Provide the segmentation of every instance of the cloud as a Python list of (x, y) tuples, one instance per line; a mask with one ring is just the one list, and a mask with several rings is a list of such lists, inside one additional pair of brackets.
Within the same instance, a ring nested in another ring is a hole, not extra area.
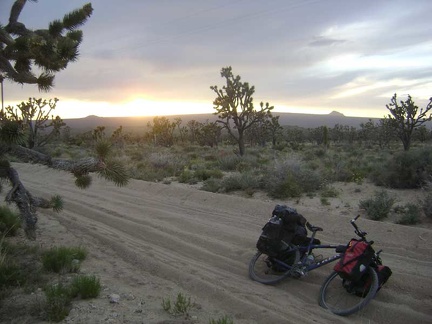
[[(214, 96), (209, 86), (224, 84), (219, 72), (222, 67), (233, 66), (233, 71), (256, 88), (255, 99), (287, 106), (320, 107), (325, 111), (339, 109), (358, 111), (380, 109), (387, 95), (393, 91), (408, 91), (424, 95), (431, 90), (432, 44), (430, 37), (432, 30), (428, 13), (432, 11), (432, 4), (429, 0), (365, 1), (270, 0), (265, 2), (254, 0), (230, 0), (210, 1), (188, 0), (177, 2), (171, 0), (149, 1), (133, 1), (93, 0), (94, 14), (82, 28), (84, 35), (79, 60), (57, 75), (54, 90), (48, 94), (41, 94), (32, 86), (6, 85), (6, 98), (17, 100), (31, 96), (55, 97), (116, 104), (141, 98), (164, 101), (168, 100), (213, 102)], [(45, 28), (49, 22), (85, 4), (86, 0), (45, 0), (37, 3), (28, 2), (21, 17), (28, 27)], [(5, 24), (13, 0), (2, 0), (0, 6), (0, 23)]]

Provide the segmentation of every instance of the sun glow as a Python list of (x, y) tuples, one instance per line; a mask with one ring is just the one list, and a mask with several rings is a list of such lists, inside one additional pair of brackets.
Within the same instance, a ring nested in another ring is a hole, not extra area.
[[(157, 116), (181, 115), (194, 114), (199, 114), (214, 113), (212, 103), (202, 102), (160, 101), (144, 99), (136, 99), (126, 102), (115, 103), (99, 101), (86, 101), (72, 100), (59, 98), (60, 100), (52, 114), (60, 116), (62, 119), (79, 118), (83, 118), (91, 115), (95, 115), (101, 117), (124, 117)], [(21, 102), (5, 102), (5, 106), (16, 106)]]

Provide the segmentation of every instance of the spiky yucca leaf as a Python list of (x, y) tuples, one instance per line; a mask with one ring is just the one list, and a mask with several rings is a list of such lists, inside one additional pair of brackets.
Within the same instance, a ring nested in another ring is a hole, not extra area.
[(129, 178), (127, 171), (124, 166), (120, 163), (116, 161), (110, 160), (112, 161), (106, 161), (105, 165), (106, 165), (104, 169), (98, 172), (100, 176), (106, 179), (106, 180), (114, 182), (115, 185), (120, 186), (124, 186), (128, 184)]
[(7, 120), (6, 120), (2, 122), (0, 130), (0, 141), (7, 144), (24, 144), (26, 140), (26, 135), (24, 131), (23, 132), (22, 124), (18, 122)]
[(91, 15), (93, 11), (93, 9), (90, 3), (89, 3), (85, 5), (81, 9), (75, 10), (70, 13), (65, 15), (63, 19), (63, 21), (64, 27), (70, 30), (74, 29), (84, 24), (86, 21)]
[(63, 210), (63, 200), (60, 195), (56, 195), (51, 198), (51, 203), (52, 207), (55, 212), (61, 212), (59, 211)]
[(98, 141), (97, 141), (95, 149), (98, 157), (103, 160), (110, 154), (111, 150), (111, 143), (105, 140), (100, 140)]
[(50, 91), (53, 86), (54, 79), (54, 75), (49, 73), (42, 73), (38, 78), (37, 84), (38, 82), (38, 87), (39, 91), (47, 92)]
[(51, 22), (49, 26), (49, 31), (50, 35), (54, 37), (58, 37), (62, 35), (61, 34), (63, 30), (63, 23), (59, 20), (55, 20)]
[(92, 179), (90, 175), (86, 174), (84, 175), (76, 175), (75, 185), (80, 188), (82, 189), (86, 189), (87, 188), (91, 185)]
[(83, 39), (83, 34), (81, 30), (75, 30), (68, 32), (65, 36), (71, 39), (74, 40), (80, 44)]

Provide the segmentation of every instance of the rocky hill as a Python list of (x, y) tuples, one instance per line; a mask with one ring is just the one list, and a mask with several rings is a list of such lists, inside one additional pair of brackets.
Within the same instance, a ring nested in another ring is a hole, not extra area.
[[(338, 112), (334, 111), (329, 114), (324, 115), (289, 113), (273, 113), (274, 116), (279, 116), (279, 123), (283, 126), (297, 126), (307, 128), (315, 128), (321, 126), (333, 127), (337, 124), (359, 127), (361, 123), (367, 122), (370, 118), (358, 117), (348, 117)], [(91, 130), (98, 126), (104, 126), (108, 129), (114, 129), (120, 126), (129, 130), (137, 130), (146, 128), (148, 122), (152, 121), (154, 117), (108, 117), (88, 116), (88, 117), (76, 119), (65, 119), (66, 124), (74, 130), (79, 131)], [(177, 118), (181, 118), (183, 125), (192, 119), (200, 122), (215, 121), (217, 116), (210, 114), (195, 114), (193, 115), (187, 115), (165, 116), (171, 120)]]

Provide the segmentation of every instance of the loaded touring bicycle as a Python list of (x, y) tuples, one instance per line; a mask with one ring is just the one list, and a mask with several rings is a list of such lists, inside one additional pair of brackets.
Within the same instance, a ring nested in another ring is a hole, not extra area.
[[(303, 237), (299, 240), (296, 236), (289, 242), (283, 240), (286, 224), (292, 222), (292, 217), (299, 219), (296, 215), (297, 211), (284, 205), (277, 205), (270, 220), (264, 226), (257, 243), (257, 252), (249, 262), (249, 275), (252, 280), (265, 284), (275, 284), (287, 278), (303, 278), (307, 273), (332, 262), (336, 262), (333, 271), (325, 280), (321, 287), (319, 295), (319, 305), (338, 315), (346, 316), (354, 313), (365, 307), (373, 298), (392, 273), (389, 267), (383, 265), (380, 256), (381, 250), (377, 252), (372, 248), (374, 242), (366, 239), (367, 233), (361, 230), (356, 223), (358, 216), (351, 220), (351, 224), (357, 237), (352, 239), (346, 244), (321, 244), (320, 240), (316, 238), (318, 232), (323, 231), (321, 227), (314, 226), (303, 219), (297, 227), (303, 225), (312, 233), (310, 237), (305, 236), (307, 232), (303, 230)], [(323, 249), (331, 249), (335, 251), (334, 255), (321, 259), (314, 257)]]

